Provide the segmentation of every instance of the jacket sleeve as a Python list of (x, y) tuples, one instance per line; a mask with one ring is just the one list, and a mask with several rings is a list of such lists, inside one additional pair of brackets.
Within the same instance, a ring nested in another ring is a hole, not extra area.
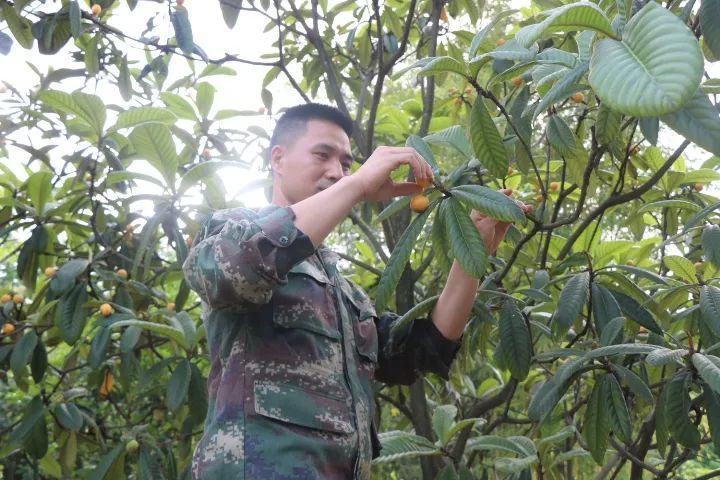
[(185, 276), (191, 288), (212, 308), (224, 308), (249, 304), (260, 305), (269, 302), (275, 289), (287, 283), (287, 273), (292, 267), (312, 254), (315, 249), (308, 237), (295, 227), (293, 221), (295, 217), (292, 208), (268, 207), (258, 213), (245, 209), (233, 209), (216, 212), (205, 223), (183, 266)]
[(391, 385), (401, 384), (408, 385), (414, 382), (420, 374), (429, 372), (436, 373), (444, 379), (448, 380), (451, 365), (461, 345), (461, 340), (453, 341), (446, 338), (442, 335), (431, 320), (426, 318), (419, 318), (407, 325), (397, 328), (393, 328), (399, 316), (393, 313), (385, 313), (376, 320), (379, 346), (378, 359), (378, 367), (375, 373), (375, 378), (384, 383)]

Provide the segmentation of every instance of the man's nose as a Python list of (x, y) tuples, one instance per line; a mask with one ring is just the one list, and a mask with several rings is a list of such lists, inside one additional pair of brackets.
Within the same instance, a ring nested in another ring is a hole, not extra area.
[(335, 161), (330, 164), (327, 171), (326, 176), (334, 181), (336, 181), (343, 177), (343, 168), (341, 162)]

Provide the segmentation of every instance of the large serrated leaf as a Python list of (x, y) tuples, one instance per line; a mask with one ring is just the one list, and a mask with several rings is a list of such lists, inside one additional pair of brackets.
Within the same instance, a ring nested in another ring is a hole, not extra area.
[(681, 108), (662, 116), (661, 120), (675, 131), (697, 145), (715, 154), (720, 156), (720, 117), (718, 111), (705, 93), (698, 89), (690, 99), (682, 104)]
[(662, 328), (657, 323), (650, 312), (631, 297), (622, 293), (616, 291), (612, 291), (612, 295), (614, 296), (624, 313), (634, 321), (649, 330), (659, 335), (663, 335)]
[(181, 330), (177, 328), (162, 324), (138, 320), (121, 320), (111, 324), (112, 329), (124, 326), (135, 326), (158, 334), (166, 337), (174, 341), (184, 349), (188, 349), (190, 348), (185, 337), (185, 333)]
[(592, 300), (593, 314), (595, 318), (595, 323), (598, 329), (601, 333), (606, 325), (612, 320), (622, 316), (622, 311), (614, 298), (608, 289), (598, 283), (593, 282), (592, 287)]
[(182, 193), (201, 182), (213, 176), (220, 168), (235, 167), (247, 170), (248, 168), (248, 164), (238, 161), (214, 160), (209, 160), (195, 165), (186, 172), (181, 179), (180, 185), (178, 189), (178, 193)]
[(569, 381), (583, 366), (585, 362), (585, 358), (581, 357), (569, 361), (558, 368), (554, 376), (541, 385), (539, 389), (535, 392), (528, 406), (528, 417), (535, 422), (542, 422), (548, 417), (567, 389), (569, 385)]
[[(680, 19), (656, 2), (649, 2), (631, 18), (624, 29), (622, 42), (608, 37), (595, 43), (590, 66), (589, 82), (600, 99), (613, 109), (626, 114), (641, 117), (659, 116), (678, 110), (694, 95), (699, 86), (703, 71), (704, 60), (698, 43), (692, 32)], [(662, 31), (663, 35), (657, 35), (657, 31)]]
[(692, 422), (688, 416), (690, 408), (691, 402), (689, 394), (691, 377), (686, 371), (675, 375), (666, 385), (667, 394), (664, 397), (664, 413), (668, 428), (671, 434), (679, 443), (688, 448), (695, 450), (699, 449), (700, 441), (700, 435), (698, 429)]
[(688, 354), (688, 350), (684, 349), (677, 349), (673, 350), (664, 348), (660, 348), (648, 354), (645, 359), (648, 364), (654, 366), (660, 366), (675, 363), (682, 363), (684, 356)]
[(467, 452), (476, 451), (505, 451), (523, 456), (527, 456), (531, 454), (527, 450), (526, 446), (515, 438), (511, 437), (509, 438), (492, 435), (486, 435), (474, 438), (468, 441), (467, 448)]
[(173, 371), (167, 386), (166, 397), (166, 404), (170, 411), (176, 411), (185, 401), (187, 397), (191, 378), (191, 371), (190, 362), (186, 359), (181, 360)]
[(720, 393), (720, 358), (712, 355), (707, 355), (697, 352), (692, 355), (692, 362), (701, 378), (717, 393)]
[(710, 326), (715, 333), (720, 333), (720, 288), (709, 285), (704, 285), (700, 291), (700, 306), (704, 321)]
[(420, 137), (416, 135), (409, 135), (406, 141), (406, 146), (414, 148), (426, 161), (432, 168), (435, 173), (439, 172), (439, 168), (437, 164), (433, 153), (428, 144)]
[(571, 156), (575, 151), (577, 143), (577, 140), (574, 134), (562, 118), (557, 115), (552, 115), (549, 120), (547, 128), (547, 139), (551, 146), (562, 156)]
[(720, 396), (706, 384), (703, 384), (703, 399), (705, 406), (707, 418), (707, 422), (709, 427), (714, 449), (716, 453), (720, 452)]
[(29, 364), (38, 341), (38, 337), (34, 330), (29, 330), (17, 343), (13, 349), (10, 359), (10, 367), (16, 377), (21, 377), (25, 376), (25, 367)]
[(703, 37), (706, 47), (711, 51), (715, 58), (720, 58), (720, 0), (702, 0), (698, 14)]
[(476, 227), (470, 218), (465, 208), (453, 197), (445, 200), (447, 207), (443, 220), (446, 226), (451, 250), (454, 257), (467, 273), (477, 278), (483, 277), (487, 263), (488, 251)]
[(391, 431), (380, 433), (378, 436), (382, 446), (381, 455), (372, 461), (376, 463), (382, 463), (392, 461), (403, 458), (432, 455), (438, 455), (442, 452), (434, 446), (433, 443), (424, 437), (403, 431)]
[(129, 136), (129, 140), (139, 156), (147, 161), (156, 169), (161, 173), (167, 185), (170, 186), (175, 184), (175, 176), (178, 166), (178, 157), (175, 146), (169, 129), (167, 125), (156, 123), (147, 123), (134, 128), (132, 132)]
[(34, 38), (31, 27), (32, 27), (32, 23), (27, 19), (19, 15), (11, 5), (10, 3), (4, 2), (1, 9), (2, 16), (16, 41), (25, 49), (29, 49), (33, 48)]
[(576, 319), (580, 314), (589, 297), (590, 290), (589, 289), (590, 276), (589, 272), (581, 272), (571, 277), (561, 292), (556, 311), (553, 317), (553, 324), (558, 334), (565, 334)]
[(112, 128), (115, 130), (141, 125), (147, 123), (160, 123), (168, 125), (175, 123), (177, 117), (172, 111), (163, 108), (147, 107), (139, 107), (126, 110), (119, 114), (117, 124)]
[(508, 160), (506, 150), (499, 132), (488, 110), (483, 97), (478, 95), (472, 110), (470, 121), (470, 132), (475, 155), (482, 165), (487, 168), (492, 175), (499, 178), (503, 178), (507, 175), (508, 167)]
[(608, 395), (606, 383), (599, 379), (595, 383), (586, 407), (584, 421), (583, 436), (588, 446), (588, 448), (593, 458), (599, 465), (603, 465), (610, 429), (610, 425), (608, 419), (608, 406), (606, 403)]
[(160, 98), (170, 110), (180, 118), (191, 120), (197, 120), (197, 115), (193, 107), (186, 99), (179, 95), (169, 92), (160, 92)]
[(194, 45), (192, 28), (190, 23), (187, 9), (183, 6), (176, 4), (175, 11), (171, 13), (171, 22), (173, 26), (177, 43), (182, 51), (187, 54), (192, 54), (194, 50)]
[(90, 311), (84, 304), (88, 299), (88, 295), (86, 290), (87, 284), (83, 282), (76, 285), (71, 291), (64, 295), (56, 308), (55, 325), (59, 328), (61, 336), (66, 343), (72, 345), (78, 340), (87, 321)]
[(489, 217), (507, 222), (515, 222), (526, 223), (526, 218), (523, 211), (514, 200), (502, 193), (484, 186), (474, 185), (463, 185), (450, 190), (451, 194), (470, 207)]
[(546, 34), (561, 31), (574, 31), (592, 29), (614, 39), (616, 35), (605, 13), (595, 4), (587, 1), (580, 1), (543, 12), (547, 17), (542, 22), (524, 27), (517, 32), (515, 37), (521, 45), (528, 47)]
[[(581, 86), (578, 86), (577, 83), (585, 74), (588, 70), (589, 66), (588, 62), (582, 62), (565, 74), (563, 78), (557, 81), (543, 97), (539, 103), (534, 109), (532, 120), (534, 121), (537, 116), (546, 110), (556, 102), (567, 99), (570, 95), (585, 88)], [(527, 107), (531, 108), (533, 104)]]
[(384, 270), (376, 290), (375, 301), (376, 308), (379, 312), (385, 310), (392, 296), (395, 292), (395, 288), (409, 259), (417, 239), (431, 211), (436, 203), (434, 202), (431, 206), (413, 220), (397, 242)]
[(444, 56), (440, 57), (435, 57), (423, 66), (418, 73), (419, 76), (422, 75), (428, 76), (446, 72), (453, 72), (465, 76), (468, 74), (466, 66), (453, 58), (448, 56)]
[(91, 471), (88, 477), (88, 480), (105, 480), (115, 462), (121, 455), (124, 451), (125, 447), (125, 443), (119, 443), (109, 452), (103, 456), (95, 469)]
[(437, 437), (445, 444), (447, 434), (450, 430), (455, 422), (455, 418), (457, 414), (457, 408), (453, 405), (440, 405), (434, 409), (432, 420), (433, 429)]
[(720, 226), (716, 225), (711, 225), (704, 228), (702, 235), (702, 245), (705, 258), (717, 267), (720, 267)]
[(241, 8), (242, 8), (242, 0), (219, 0), (222, 12), (223, 18), (228, 28), (232, 29), (235, 25)]
[(603, 377), (603, 381), (607, 384), (605, 403), (608, 410), (608, 419), (611, 430), (625, 443), (630, 444), (632, 440), (632, 428), (629, 411), (619, 384), (612, 374), (608, 374)]
[(627, 343), (625, 344), (619, 344), (596, 348), (585, 354), (584, 358), (588, 360), (605, 356), (642, 354), (647, 354), (658, 349), (663, 348), (656, 345), (646, 344)]
[(601, 103), (599, 108), (595, 125), (595, 131), (598, 142), (602, 145), (607, 145), (618, 138), (621, 126), (622, 114), (608, 107), (605, 103)]
[(428, 135), (423, 139), (428, 143), (453, 147), (466, 158), (469, 159), (473, 157), (471, 145), (467, 138), (466, 132), (462, 126), (456, 125)]
[(634, 394), (639, 398), (649, 404), (652, 404), (654, 400), (652, 392), (647, 384), (642, 378), (629, 369), (611, 362), (611, 367)]
[(500, 315), (499, 323), (500, 341), (502, 348), (506, 355), (508, 367), (513, 377), (520, 381), (524, 380), (527, 376), (529, 372), (532, 356), (532, 339), (524, 318), (514, 301), (508, 301), (503, 304)]
[(503, 10), (503, 11), (491, 19), (488, 24), (479, 31), (472, 40), (468, 54), (471, 58), (475, 56), (478, 50), (488, 37), (492, 30), (497, 24), (501, 20), (506, 17), (518, 12), (518, 10)]
[(675, 275), (688, 283), (697, 283), (696, 270), (692, 262), (683, 256), (667, 255), (663, 260), (665, 264)]

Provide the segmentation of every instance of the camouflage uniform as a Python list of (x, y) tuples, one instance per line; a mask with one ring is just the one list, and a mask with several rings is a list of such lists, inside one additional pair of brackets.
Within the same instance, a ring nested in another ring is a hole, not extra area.
[(339, 274), (336, 267), (338, 256), (323, 246), (316, 250), (307, 236), (295, 228), (293, 210), (272, 206), (257, 211), (239, 208), (215, 212), (205, 224), (183, 267), (187, 280), (202, 299), (211, 366), (208, 382), (209, 402), (204, 433), (194, 453), (192, 472), (195, 479), (369, 479), (371, 459), (379, 453), (374, 416), (373, 379), (393, 384), (414, 382), (420, 371), (431, 371), (446, 377), (460, 343), (446, 340), (428, 319), (420, 319), (390, 336), (390, 328), (397, 315), (389, 313), (378, 317), (366, 293)]

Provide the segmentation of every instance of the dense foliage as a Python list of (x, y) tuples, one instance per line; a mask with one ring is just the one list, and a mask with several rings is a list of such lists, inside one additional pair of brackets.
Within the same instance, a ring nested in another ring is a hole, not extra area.
[[(181, 266), (204, 213), (240, 204), (227, 198), (219, 169), (248, 167), (267, 138), (264, 130), (228, 128), (228, 120), (256, 113), (222, 109), (215, 99), (217, 78), (234, 74), (233, 62), (266, 68), (260, 99), (271, 113), (274, 89), (292, 88), (305, 100), (326, 99), (354, 118), (353, 146), (362, 160), (379, 144), (414, 146), (436, 170), (436, 183), (428, 189), (430, 207), (420, 215), (410, 214), (408, 199), (358, 206), (331, 240), (346, 261), (347, 273), (373, 295), (378, 310), (394, 308), (407, 322), (430, 311), (453, 259), (484, 280), (449, 383), (430, 376), (408, 387), (378, 388), (384, 450), (375, 467), (378, 478), (665, 478), (717, 469), (720, 446), (720, 259), (720, 201), (715, 193), (720, 166), (719, 80), (709, 73), (720, 52), (720, 0), (562, 2), (538, 0), (518, 11), (466, 0), (390, 0), (371, 3), (221, 0), (226, 27), (260, 19), (276, 37), (259, 62), (229, 54), (213, 60), (193, 40), (191, 21), (201, 5), (159, 1), (143, 35), (136, 39), (113, 25), (126, 8), (135, 9), (138, 0), (100, 2), (1, 0), (0, 54), (19, 47), (53, 57), (54, 68), (41, 72), (36, 86), (2, 82), (0, 125), (0, 324), (0, 466), (6, 478), (185, 478), (206, 410), (207, 349), (198, 301), (182, 277)], [(467, 215), (471, 208), (515, 223), (496, 255), (489, 255)], [(509, 187), (535, 210), (528, 215), (496, 190)], [(115, 94), (110, 100), (81, 87), (91, 83)], [(177, 60), (185, 57), (190, 70), (180, 75)], [(142, 47), (143, 59), (133, 58), (129, 45)]]

